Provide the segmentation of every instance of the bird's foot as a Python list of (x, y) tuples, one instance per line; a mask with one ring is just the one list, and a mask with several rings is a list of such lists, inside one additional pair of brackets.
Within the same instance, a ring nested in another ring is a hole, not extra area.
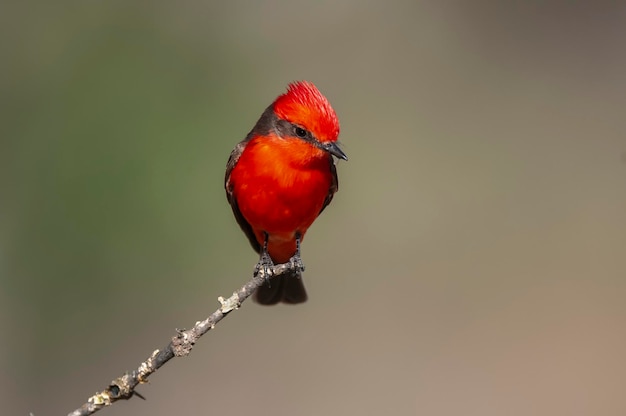
[(294, 274), (298, 275), (305, 271), (305, 267), (299, 254), (297, 252), (295, 255), (290, 258), (288, 263), (290, 264), (290, 267)]
[(258, 262), (255, 267), (254, 275), (264, 278), (267, 283), (269, 283), (270, 278), (275, 275), (275, 266), (271, 258), (267, 252), (263, 252)]

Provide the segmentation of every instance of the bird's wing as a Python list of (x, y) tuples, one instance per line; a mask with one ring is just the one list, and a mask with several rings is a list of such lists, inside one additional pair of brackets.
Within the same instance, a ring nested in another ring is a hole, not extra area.
[(335, 163), (335, 159), (329, 155), (330, 167), (331, 174), (332, 178), (331, 185), (323, 205), (320, 211), (320, 215), (325, 208), (329, 205), (332, 200), (334, 195), (338, 190), (338, 177), (336, 168)]
[(236, 165), (247, 144), (247, 140), (238, 143), (231, 153), (228, 161), (225, 176), (225, 188), (227, 199), (232, 209), (234, 215), (238, 224), (249, 240), (250, 244), (257, 253), (260, 253), (261, 247), (250, 224), (246, 220), (243, 216), (238, 206), (237, 201), (233, 193), (233, 185), (230, 180), (230, 176), (233, 169)]

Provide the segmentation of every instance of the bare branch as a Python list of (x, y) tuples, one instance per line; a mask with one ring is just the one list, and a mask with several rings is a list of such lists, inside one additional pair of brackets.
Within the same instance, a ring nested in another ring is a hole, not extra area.
[[(221, 306), (205, 320), (196, 322), (192, 328), (187, 330), (177, 330), (178, 332), (164, 349), (154, 351), (138, 368), (115, 379), (103, 390), (93, 395), (82, 406), (68, 414), (68, 416), (83, 416), (90, 415), (101, 409), (114, 403), (119, 400), (127, 400), (134, 396), (143, 397), (134, 390), (137, 385), (147, 382), (148, 377), (172, 358), (184, 356), (189, 354), (197, 340), (211, 329), (227, 315), (232, 311), (236, 309), (266, 281), (264, 270), (262, 268), (255, 273), (252, 279), (226, 299), (219, 297)], [(291, 273), (293, 269), (293, 265), (289, 263), (274, 265), (270, 275), (274, 276)]]

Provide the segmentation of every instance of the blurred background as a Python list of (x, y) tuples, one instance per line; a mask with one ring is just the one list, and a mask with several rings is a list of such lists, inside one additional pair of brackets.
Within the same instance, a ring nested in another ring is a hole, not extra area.
[(134, 399), (101, 411), (103, 415), (240, 414), (275, 415), (559, 415), (626, 415), (626, 301), (626, 6), (620, 2), (308, 1), (139, 2), (138, 1), (10, 2), (0, 10), (0, 414), (44, 416), (67, 413), (168, 342), (175, 329), (189, 327), (218, 307), (217, 299), (248, 281), (257, 258), (233, 218), (222, 188), (225, 164), (232, 147), (245, 136), (267, 105), (293, 80), (310, 79), (326, 94), (341, 118), (341, 140), (350, 162), (339, 164), (340, 192), (309, 232), (302, 248), (310, 300), (303, 306), (262, 307), (248, 301), (199, 342), (189, 357), (170, 362), (138, 389), (148, 400)]

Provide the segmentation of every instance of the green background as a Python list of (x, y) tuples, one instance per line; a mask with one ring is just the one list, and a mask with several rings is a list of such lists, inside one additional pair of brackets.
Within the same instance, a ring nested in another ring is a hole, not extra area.
[(165, 344), (176, 328), (189, 327), (218, 307), (217, 296), (227, 296), (247, 280), (257, 259), (234, 220), (224, 196), (223, 175), (230, 149), (247, 133), (263, 110), (294, 79), (310, 79), (326, 94), (340, 117), (342, 146), (351, 160), (339, 164), (340, 192), (309, 232), (302, 248), (310, 300), (304, 305), (267, 308), (248, 302), (199, 342), (189, 357), (169, 363), (139, 389), (148, 401), (136, 399), (105, 409), (102, 414), (414, 415), (624, 415), (626, 410), (623, 376), (626, 371), (626, 116), (626, 8), (616, 3), (450, 1), (196, 2), (83, 1), (79, 2), (11, 2), (0, 8), (0, 414), (64, 415)]

